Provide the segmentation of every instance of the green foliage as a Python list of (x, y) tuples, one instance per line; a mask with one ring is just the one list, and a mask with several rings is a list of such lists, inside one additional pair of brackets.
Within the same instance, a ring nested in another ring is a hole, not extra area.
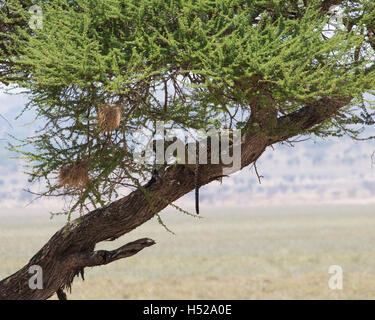
[[(352, 97), (354, 102), (340, 114), (308, 132), (319, 136), (348, 134), (357, 137), (359, 126), (373, 124), (370, 101), (365, 101), (364, 93), (374, 93), (375, 85), (374, 49), (375, 45), (375, 9), (372, 1), (342, 1), (345, 28), (327, 29), (331, 15), (322, 5), (323, 1), (308, 1), (309, 5), (301, 5), (301, 1), (257, 0), (75, 0), (39, 1), (43, 11), (43, 29), (30, 31), (26, 23), (29, 15), (25, 7), (26, 1), (6, 1), (1, 10), (0, 19), (6, 22), (7, 27), (0, 30), (0, 37), (8, 41), (0, 50), (1, 81), (27, 90), (30, 101), (27, 107), (36, 111), (38, 117), (45, 122), (45, 126), (12, 150), (20, 152), (29, 160), (30, 181), (42, 179), (46, 184), (46, 195), (62, 195), (75, 197), (76, 202), (68, 209), (84, 211), (96, 206), (101, 206), (116, 198), (119, 187), (139, 186), (151, 169), (146, 166), (134, 165), (131, 153), (137, 142), (132, 140), (135, 130), (142, 128), (151, 129), (156, 120), (165, 120), (171, 127), (190, 128), (230, 127), (243, 128), (255, 108), (256, 100), (261, 102), (261, 108), (274, 108), (279, 115), (286, 115), (322, 97)], [(83, 190), (63, 190), (56, 182), (57, 173), (63, 167), (77, 161), (89, 161), (90, 181)], [(97, 115), (101, 106), (109, 103), (120, 105), (123, 110), (123, 117), (119, 128), (111, 133), (102, 134), (97, 125)], [(23, 145), (33, 145), (33, 152), (24, 151)], [(256, 122), (250, 130), (260, 130)]]

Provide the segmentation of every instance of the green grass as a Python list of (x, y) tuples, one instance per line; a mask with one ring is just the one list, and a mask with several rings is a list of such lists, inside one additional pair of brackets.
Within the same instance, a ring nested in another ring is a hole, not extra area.
[[(314, 208), (278, 208), (239, 210), (218, 210), (204, 214), (204, 219), (198, 220), (170, 211), (162, 215), (169, 227), (176, 232), (176, 236), (167, 233), (156, 221), (152, 221), (116, 241), (100, 244), (98, 248), (114, 248), (141, 237), (149, 237), (157, 240), (157, 245), (146, 249), (135, 256), (103, 267), (86, 270), (86, 282), (76, 278), (70, 299), (344, 299), (375, 299), (375, 215), (372, 207), (318, 207)], [(62, 220), (51, 220), (46, 217), (2, 217), (0, 227), (0, 278), (7, 276), (25, 264), (62, 224)], [(341, 265), (344, 271), (344, 287), (342, 291), (333, 291), (328, 288), (328, 269), (330, 265)]]

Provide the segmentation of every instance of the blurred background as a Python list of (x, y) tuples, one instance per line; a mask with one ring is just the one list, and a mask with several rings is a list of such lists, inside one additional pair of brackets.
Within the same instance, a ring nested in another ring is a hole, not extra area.
[[(375, 169), (371, 158), (375, 148), (374, 141), (362, 142), (333, 138), (324, 140), (311, 140), (291, 145), (278, 145), (266, 151), (256, 166), (263, 177), (260, 185), (253, 168), (247, 168), (220, 183), (214, 183), (201, 189), (201, 203), (202, 219), (195, 219), (168, 208), (161, 216), (176, 235), (169, 233), (153, 220), (115, 242), (101, 243), (100, 248), (110, 249), (141, 237), (149, 237), (156, 240), (158, 244), (130, 258), (102, 267), (86, 271), (86, 281), (75, 280), (70, 298), (79, 299), (343, 299), (375, 299)], [(20, 160), (9, 159), (11, 155), (5, 148), (9, 134), (19, 137), (31, 136), (39, 124), (33, 121), (33, 113), (27, 112), (20, 120), (15, 119), (25, 105), (26, 99), (20, 94), (12, 96), (0, 92), (0, 112), (7, 120), (0, 118), (0, 159), (0, 278), (4, 278), (22, 267), (66, 221), (66, 217), (54, 217), (51, 221), (49, 211), (59, 211), (64, 204), (57, 200), (37, 200), (30, 204), (34, 196), (22, 190), (29, 187)], [(343, 290), (332, 291), (328, 286), (329, 275), (328, 268), (332, 265), (340, 265), (344, 273)], [(178, 201), (178, 205), (193, 212), (194, 194), (189, 194)], [(374, 134), (375, 130), (367, 130), (364, 135)]]

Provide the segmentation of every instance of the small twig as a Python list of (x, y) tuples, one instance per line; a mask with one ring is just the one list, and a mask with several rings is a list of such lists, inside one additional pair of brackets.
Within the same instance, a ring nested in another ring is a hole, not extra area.
[(13, 129), (13, 127), (11, 123), (3, 116), (0, 114), (0, 118), (1, 118), (5, 121), (6, 121), (9, 126)]
[(256, 161), (255, 161), (253, 165), (255, 170), (255, 172), (257, 176), (259, 183), (259, 184), (263, 183), (261, 181), (261, 179), (265, 177), (261, 175), (260, 175), (257, 168)]

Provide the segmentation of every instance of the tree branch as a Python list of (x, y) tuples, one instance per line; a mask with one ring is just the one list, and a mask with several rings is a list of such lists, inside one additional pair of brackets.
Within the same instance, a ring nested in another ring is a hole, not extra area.
[(68, 263), (72, 265), (72, 267), (77, 268), (93, 267), (96, 266), (105, 265), (117, 260), (129, 257), (134, 255), (145, 248), (157, 244), (153, 239), (144, 238), (127, 244), (115, 250), (111, 251), (100, 250), (100, 251), (89, 252), (79, 253), (71, 256)]
[[(144, 193), (140, 190), (136, 190), (127, 196), (114, 202), (107, 206), (93, 211), (74, 221), (56, 233), (47, 243), (30, 261), (27, 265), (14, 274), (0, 282), (0, 299), (47, 299), (61, 289), (70, 287), (75, 276), (82, 274), (84, 267), (102, 265), (134, 254), (146, 247), (155, 244), (151, 239), (142, 239), (124, 246), (114, 251), (94, 251), (96, 244), (109, 239), (115, 239), (133, 230), (154, 217), (154, 212), (150, 207)], [(350, 97), (338, 99), (326, 97), (313, 104), (308, 105), (293, 113), (278, 119), (277, 124), (272, 135), (268, 136), (261, 132), (248, 132), (242, 136), (241, 168), (248, 166), (259, 158), (268, 146), (304, 132), (332, 117), (338, 110), (346, 105), (351, 101)], [(194, 189), (195, 185), (194, 173), (183, 165), (176, 165), (168, 168), (161, 179), (147, 189), (151, 198), (155, 209), (159, 212), (173, 202)], [(223, 164), (218, 164), (201, 165), (200, 180), (200, 185), (205, 185), (223, 175)], [(43, 290), (31, 290), (27, 284), (31, 276), (28, 272), (31, 265), (37, 265), (43, 268)]]

